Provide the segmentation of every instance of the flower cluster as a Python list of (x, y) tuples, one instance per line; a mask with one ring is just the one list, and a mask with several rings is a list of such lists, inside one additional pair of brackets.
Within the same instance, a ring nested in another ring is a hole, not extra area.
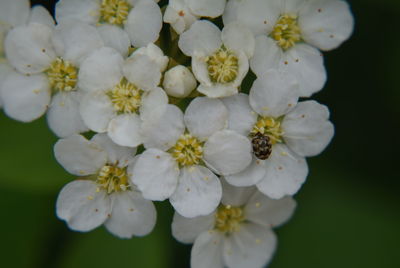
[(108, 231), (121, 238), (146, 235), (152, 231), (156, 221), (155, 201), (169, 200), (175, 211), (171, 233), (180, 242), (193, 244), (191, 262), (192, 268), (225, 267), (259, 268), (268, 264), (275, 250), (277, 239), (271, 228), (282, 224), (290, 218), (296, 206), (292, 196), (298, 192), (308, 175), (307, 157), (318, 155), (326, 148), (335, 133), (327, 107), (308, 98), (323, 88), (327, 77), (321, 52), (336, 48), (350, 36), (353, 28), (353, 20), (348, 4), (342, 0), (174, 0), (167, 1), (145, 0), (61, 0), (56, 4), (55, 19), (41, 6), (30, 7), (29, 0), (3, 0), (0, 4), (0, 104), (9, 117), (24, 122), (31, 122), (46, 114), (49, 127), (60, 139), (54, 146), (55, 159), (76, 178), (61, 190), (56, 205), (57, 216), (66, 222), (70, 229), (86, 232), (104, 224)]

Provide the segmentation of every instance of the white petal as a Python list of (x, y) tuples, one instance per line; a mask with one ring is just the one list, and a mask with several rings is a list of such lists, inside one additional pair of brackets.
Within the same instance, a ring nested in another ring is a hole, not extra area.
[(224, 266), (222, 258), (223, 236), (221, 233), (214, 231), (205, 231), (198, 236), (193, 245), (191, 253), (191, 268), (223, 268)]
[(254, 155), (253, 157), (253, 161), (252, 159), (251, 164), (242, 171), (238, 173), (232, 175), (226, 176), (225, 177), (228, 183), (238, 187), (251, 186), (256, 184), (263, 179), (266, 173), (266, 169), (265, 166), (266, 164), (264, 160), (257, 159)]
[(251, 107), (259, 114), (263, 116), (278, 117), (286, 113), (296, 105), (300, 94), (298, 84), (294, 77), (282, 74), (275, 70), (270, 70), (265, 73), (265, 75), (255, 80), (249, 94), (249, 99)]
[(79, 73), (78, 86), (83, 90), (88, 91), (105, 90), (109, 90), (119, 83), (123, 76), (122, 73), (123, 59), (121, 55), (115, 50), (111, 48), (107, 47), (103, 47), (92, 52), (82, 63), (80, 67)]
[(169, 59), (168, 57), (164, 55), (163, 51), (156, 45), (152, 43), (149, 43), (146, 47), (142, 47), (135, 50), (131, 56), (131, 57), (138, 54), (139, 55), (145, 55), (148, 57), (159, 66), (161, 72), (165, 71), (168, 65)]
[(209, 86), (202, 84), (197, 88), (197, 91), (205, 95), (210, 98), (219, 98), (228, 97), (234, 95), (238, 93), (238, 88), (232, 85), (214, 84), (216, 85)]
[(244, 267), (251, 268), (257, 268), (264, 267), (271, 259), (275, 250), (277, 242), (275, 234), (268, 228), (257, 225), (255, 224), (247, 223), (241, 225), (240, 230), (232, 235), (227, 237), (224, 242), (223, 254), (225, 265), (231, 268), (240, 268)]
[(175, 192), (170, 198), (170, 201), (172, 205), (178, 213), (185, 217), (191, 218), (199, 216), (204, 216), (213, 212), (219, 204), (222, 196), (222, 189), (221, 184), (217, 176), (207, 168), (202, 166), (198, 166), (194, 166), (182, 168), (179, 178), (179, 182)]
[(132, 175), (131, 180), (143, 194), (144, 198), (151, 200), (162, 201), (170, 197), (175, 190), (177, 186), (179, 173), (180, 171), (176, 162), (171, 155), (162, 151), (155, 149), (148, 149), (138, 158), (134, 165), (129, 167), (130, 172)]
[(126, 57), (128, 54), (129, 49), (131, 45), (131, 43), (128, 35), (127, 32), (120, 28), (116, 26), (107, 24), (103, 24), (97, 28), (99, 33), (103, 40), (105, 46), (107, 46), (113, 48), (119, 52), (122, 56)]
[(247, 28), (241, 24), (237, 22), (232, 22), (224, 27), (222, 31), (222, 35), (221, 37), (224, 44), (227, 48), (234, 50), (246, 52), (245, 53), (248, 58), (250, 58), (253, 56), (255, 47), (255, 39), (252, 32)]
[(113, 234), (121, 238), (131, 238), (133, 235), (138, 236), (143, 236), (149, 234), (154, 228), (156, 221), (156, 211), (152, 202), (143, 198), (140, 193), (128, 190), (127, 192), (116, 193), (112, 196), (113, 200), (111, 217), (105, 222), (105, 227)]
[(283, 52), (281, 48), (277, 46), (276, 42), (272, 39), (264, 35), (261, 35), (256, 38), (254, 55), (250, 61), (250, 65), (253, 72), (259, 77), (264, 75), (267, 70), (271, 69), (280, 69), (280, 66), (283, 61)]
[(277, 200), (271, 199), (264, 195), (257, 190), (247, 203), (244, 209), (246, 213), (246, 219), (251, 222), (267, 227), (275, 227), (280, 225), (284, 223), (291, 218), (295, 210), (296, 206), (295, 200), (291, 197), (286, 197)]
[(349, 38), (354, 28), (354, 20), (347, 2), (339, 0), (330, 1), (324, 0), (312, 1), (307, 2), (307, 5), (302, 8), (299, 14), (299, 25), (301, 29), (302, 38), (308, 43), (323, 50), (331, 50), (338, 47), (343, 42)]
[(250, 106), (249, 101), (248, 95), (240, 93), (240, 94), (226, 98), (221, 99), (221, 100), (227, 108), (229, 112), (228, 124), (228, 128), (237, 132), (245, 136), (249, 134), (257, 120), (257, 115)]
[(250, 142), (247, 138), (230, 130), (223, 130), (215, 133), (207, 140), (204, 146), (204, 159), (207, 165), (215, 172), (222, 175), (229, 175), (237, 173), (245, 169), (252, 161), (252, 150)]
[(72, 230), (81, 231), (89, 231), (101, 225), (107, 218), (111, 210), (111, 203), (105, 191), (96, 192), (97, 186), (94, 182), (81, 180), (83, 181), (74, 181), (66, 185), (61, 191), (58, 197), (56, 205), (56, 213), (59, 218), (66, 221), (68, 225)]
[(137, 114), (122, 114), (117, 116), (111, 120), (108, 126), (108, 130), (107, 131), (110, 138), (117, 144), (121, 146), (136, 147), (140, 145), (143, 141), (141, 134), (141, 126), (142, 122), (140, 118)]
[(214, 18), (220, 16), (223, 12), (226, 4), (226, 0), (204, 0), (200, 1), (196, 0), (188, 0), (186, 1), (188, 5), (188, 6), (192, 12), (194, 14), (198, 16)]
[(152, 1), (140, 1), (135, 4), (133, 9), (131, 10), (125, 25), (125, 29), (128, 33), (130, 37), (132, 45), (136, 47), (146, 46), (149, 43), (155, 42), (158, 39), (160, 31), (162, 27), (162, 16), (160, 8), (157, 4)]
[(80, 114), (79, 107), (81, 95), (79, 92), (68, 92), (66, 93), (59, 93), (53, 96), (47, 115), (47, 121), (50, 129), (59, 137), (66, 137), (71, 135), (88, 131), (88, 129), (84, 123), (82, 119)]
[(303, 156), (313, 156), (317, 155), (323, 151), (332, 139), (334, 132), (333, 124), (329, 121), (329, 111), (327, 107), (314, 101), (306, 101), (304, 102), (300, 102), (292, 111), (287, 114), (282, 122), (282, 128), (285, 133), (284, 136), (285, 143), (296, 153)]
[(201, 216), (193, 218), (186, 218), (175, 212), (172, 223), (172, 233), (175, 239), (182, 243), (194, 243), (195, 239), (204, 231), (210, 230), (214, 227), (215, 217), (213, 213), (209, 215), (205, 216)]
[(163, 19), (165, 23), (170, 23), (172, 28), (174, 29), (177, 34), (180, 34), (187, 30), (193, 23), (199, 19), (199, 16), (197, 16), (192, 13), (187, 5), (185, 0), (173, 0), (169, 1), (168, 5), (165, 11)]
[(140, 117), (143, 121), (145, 126), (158, 125), (160, 119), (165, 112), (168, 104), (168, 97), (162, 88), (157, 87), (147, 92), (144, 92), (142, 96), (142, 101), (140, 109)]
[(100, 1), (92, 0), (61, 0), (57, 2), (56, 7), (55, 13), (57, 22), (60, 23), (65, 20), (79, 20), (89, 24), (95, 24), (99, 21), (100, 13)]
[[(223, 188), (223, 196), (221, 202), (221, 203), (226, 206), (235, 206), (239, 207), (243, 206), (248, 202), (249, 198), (253, 195), (257, 188), (253, 187), (237, 187), (233, 186), (228, 183), (223, 179), (221, 179), (221, 183)], [(226, 177), (222, 177), (224, 178), (226, 179)]]
[(179, 43), (179, 47), (183, 53), (189, 56), (193, 56), (195, 52), (199, 52), (205, 55), (209, 55), (213, 53), (221, 47), (222, 43), (221, 36), (221, 32), (216, 25), (210, 22), (205, 20), (200, 20), (202, 21), (197, 21), (191, 26), (189, 30), (185, 32), (180, 35)]
[(183, 114), (179, 108), (174, 105), (168, 105), (164, 114), (157, 125), (149, 127), (145, 127), (143, 130), (144, 146), (147, 148), (156, 148), (165, 151), (174, 146), (176, 142), (179, 138), (184, 132), (185, 128), (183, 121)]
[[(30, 14), (29, 23), (33, 23), (31, 22), (43, 24), (49, 27), (53, 27), (55, 26), (55, 22), (53, 18), (47, 9), (42, 6), (38, 5), (37, 5), (33, 7)], [(19, 17), (20, 15), (20, 11), (18, 15)], [(14, 1), (17, 2), (19, 1)]]
[(117, 115), (115, 111), (112, 103), (110, 99), (104, 92), (100, 91), (95, 91), (85, 94), (83, 97), (80, 104), (80, 113), (84, 122), (88, 128), (99, 133), (106, 132), (110, 121)]
[(103, 133), (101, 134), (97, 134), (90, 140), (100, 146), (107, 154), (107, 163), (112, 164), (118, 164), (118, 166), (122, 168), (126, 166), (134, 161), (134, 156), (136, 152), (136, 148), (132, 148), (120, 146), (116, 144), (109, 138), (107, 134)]
[(160, 82), (161, 78), (161, 73), (159, 69), (158, 65), (145, 55), (136, 54), (126, 60), (123, 66), (123, 72), (125, 76), (129, 81), (143, 90), (149, 90), (154, 88), (158, 86)]
[(224, 12), (222, 16), (224, 26), (238, 19), (238, 8), (239, 8), (242, 1), (243, 0), (229, 0), (226, 5), (225, 8)]
[(283, 198), (286, 195), (293, 195), (298, 191), (305, 180), (308, 173), (308, 167), (304, 158), (297, 155), (289, 150), (286, 145), (280, 144), (273, 145), (272, 153), (266, 162), (266, 169), (267, 171), (265, 176), (257, 185), (258, 189), (269, 197), (275, 199)]
[(228, 111), (224, 105), (220, 100), (216, 99), (211, 99), (204, 97), (197, 97), (190, 103), (185, 112), (184, 119), (187, 128), (192, 135), (198, 138), (203, 140), (210, 136), (214, 133), (225, 128), (227, 124), (228, 115)]
[(40, 117), (45, 113), (50, 102), (51, 95), (49, 83), (46, 76), (41, 74), (28, 76), (22, 75), (16, 72), (11, 71), (2, 83), (1, 92), (1, 97), (4, 106), (4, 110), (9, 117), (24, 122), (30, 122)]
[(10, 26), (17, 26), (25, 24), (27, 22), (30, 12), (30, 1), (26, 0), (1, 0), (0, 19), (1, 23), (3, 24), (7, 24)]
[(55, 57), (55, 54), (51, 44), (51, 39), (52, 30), (47, 26), (36, 23), (32, 23), (25, 26), (20, 26), (10, 31), (6, 37), (4, 45), (7, 58), (11, 65), (21, 72), (28, 74), (40, 73), (47, 69)]
[(64, 23), (58, 24), (52, 36), (52, 41), (57, 54), (65, 60), (72, 62), (75, 66), (79, 66), (86, 57), (93, 51), (98, 48), (102, 47), (104, 43), (100, 35), (95, 27), (78, 21), (65, 21)]
[(60, 139), (54, 146), (54, 152), (56, 160), (70, 173), (74, 175), (81, 176), (85, 176), (97, 173), (102, 166), (106, 163), (107, 159), (107, 155), (103, 148), (97, 144), (88, 140), (82, 136), (76, 134), (64, 139)]

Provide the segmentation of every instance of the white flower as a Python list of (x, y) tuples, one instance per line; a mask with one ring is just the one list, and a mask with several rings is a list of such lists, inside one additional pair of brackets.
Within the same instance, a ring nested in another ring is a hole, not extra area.
[(164, 115), (156, 126), (146, 130), (145, 135), (146, 139), (144, 144), (147, 149), (129, 169), (134, 176), (132, 180), (142, 192), (144, 197), (151, 200), (164, 200), (170, 197), (170, 202), (179, 213), (187, 217), (192, 217), (209, 214), (218, 206), (221, 198), (221, 186), (218, 178), (213, 172), (225, 175), (237, 173), (247, 167), (251, 160), (251, 146), (248, 139), (230, 130), (225, 130), (228, 116), (228, 111), (221, 101), (217, 99), (202, 98), (195, 98), (188, 107), (184, 115), (176, 106), (169, 105)]
[(114, 142), (122, 146), (136, 147), (142, 143), (143, 139), (141, 131), (143, 125), (156, 123), (158, 118), (162, 115), (168, 102), (168, 98), (166, 94), (162, 89), (157, 87), (160, 81), (161, 75), (158, 65), (147, 56), (138, 54), (131, 57), (124, 61), (123, 57), (115, 50), (107, 47), (103, 47), (90, 54), (82, 64), (79, 73), (79, 80), (78, 84), (81, 89), (86, 92), (80, 104), (80, 112), (84, 122), (92, 130), (101, 133), (106, 132)]
[(318, 49), (326, 51), (336, 48), (351, 35), (353, 28), (353, 18), (347, 3), (341, 0), (263, 0), (248, 0), (238, 1), (230, 1), (223, 22), (228, 23), (234, 20), (239, 21), (251, 29), (256, 38), (256, 47), (254, 55), (250, 63), (252, 69), (258, 76), (262, 76), (269, 69), (284, 70), (297, 78), (300, 84), (301, 96), (309, 96), (323, 88), (326, 81), (326, 72), (324, 67), (322, 54)]
[(134, 161), (134, 155), (137, 149), (122, 147), (115, 144), (105, 134), (97, 134), (90, 141), (79, 135), (73, 135), (65, 139), (59, 140), (54, 147), (55, 156), (58, 162), (69, 172), (79, 178), (66, 185), (59, 194), (56, 206), (57, 215), (60, 219), (65, 220), (70, 228), (77, 231), (89, 231), (103, 224), (112, 233), (121, 238), (129, 238), (133, 236), (143, 236), (151, 232), (156, 222), (156, 213), (155, 208), (151, 201), (145, 200), (142, 196), (128, 180), (127, 165)]
[(169, 62), (169, 58), (168, 57), (164, 55), (163, 51), (156, 45), (152, 43), (150, 43), (145, 47), (141, 47), (137, 49), (132, 53), (131, 57), (135, 57), (135, 55), (145, 55), (147, 56), (154, 62), (159, 66), (160, 72), (164, 72), (165, 71), (167, 67)]
[(228, 182), (236, 186), (247, 186), (256, 185), (259, 190), (271, 198), (277, 199), (287, 195), (292, 195), (297, 192), (306, 178), (308, 171), (308, 167), (304, 157), (317, 155), (329, 144), (335, 130), (329, 119), (329, 113), (328, 108), (313, 101), (300, 102), (296, 105), (299, 95), (297, 82), (289, 76), (284, 76), (276, 71), (269, 70), (265, 77), (256, 79), (251, 89), (249, 96), (243, 94), (223, 99), (230, 113), (229, 122), (229, 128), (249, 138), (252, 142), (254, 154), (252, 164), (242, 172), (234, 175), (226, 176)]
[(209, 97), (214, 98), (224, 97), (233, 95), (238, 92), (238, 88), (241, 84), (249, 69), (249, 60), (252, 56), (254, 51), (254, 38), (251, 32), (244, 27), (236, 23), (229, 24), (221, 31), (215, 25), (208, 21), (202, 20), (194, 23), (189, 30), (180, 35), (179, 46), (183, 53), (192, 57), (192, 66), (193, 72), (200, 84), (197, 90)]
[(79, 116), (79, 108), (80, 91), (77, 86), (78, 72), (81, 63), (89, 52), (103, 45), (103, 41), (95, 28), (89, 25), (77, 22), (66, 22), (58, 25), (53, 29), (43, 24), (33, 23), (17, 27), (10, 31), (5, 41), (5, 47), (9, 63), (18, 71), (7, 76), (2, 86), (1, 95), (3, 99), (5, 112), (11, 117), (20, 121), (27, 122), (37, 119), (48, 110), (47, 117), (49, 126), (60, 138), (88, 130)]
[(179, 65), (170, 69), (165, 73), (163, 82), (163, 86), (168, 95), (178, 98), (184, 98), (190, 95), (190, 93), (197, 87), (197, 82), (195, 78), (191, 72), (186, 66)]
[(208, 215), (189, 219), (175, 213), (172, 225), (172, 232), (174, 237), (179, 241), (183, 243), (194, 243), (191, 253), (191, 268), (221, 268), (225, 267), (232, 268), (258, 268), (265, 267), (271, 259), (276, 247), (277, 241), (276, 237), (271, 228), (276, 227), (282, 224), (288, 220), (294, 212), (296, 205), (295, 201), (289, 196), (279, 200), (273, 200), (263, 195), (254, 188), (237, 188), (224, 184), (222, 203), (217, 210)]
[[(128, 35), (133, 46), (138, 47), (145, 46), (149, 43), (154, 42), (158, 39), (160, 31), (162, 27), (162, 15), (159, 7), (154, 0), (61, 0), (56, 5), (56, 19), (59, 23), (66, 20), (79, 20), (94, 25), (108, 24), (115, 28), (122, 27)], [(113, 33), (117, 39), (125, 40), (124, 32), (115, 30)], [(116, 49), (118, 47), (111, 46)]]

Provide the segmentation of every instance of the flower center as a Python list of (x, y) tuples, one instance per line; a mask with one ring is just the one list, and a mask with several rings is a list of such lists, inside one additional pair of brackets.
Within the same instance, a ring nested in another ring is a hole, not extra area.
[(231, 233), (239, 231), (240, 227), (240, 224), (245, 220), (244, 213), (243, 209), (239, 207), (233, 207), (229, 205), (225, 206), (221, 205), (217, 210), (216, 214), (215, 215), (215, 228), (220, 231), (226, 233)]
[(301, 40), (301, 31), (299, 25), (298, 27), (297, 15), (291, 14), (282, 14), (279, 18), (275, 25), (271, 35), (272, 38), (277, 41), (277, 43), (282, 49), (286, 50), (292, 47)]
[(189, 134), (183, 134), (179, 139), (175, 145), (171, 150), (172, 155), (177, 162), (181, 166), (190, 166), (195, 164), (199, 164), (203, 156), (203, 152), (202, 143), (198, 141), (198, 139)]
[(100, 21), (105, 22), (111, 24), (120, 25), (124, 24), (128, 17), (131, 6), (126, 0), (102, 0), (100, 11)]
[(108, 95), (110, 98), (114, 108), (118, 113), (133, 113), (137, 112), (141, 105), (141, 97), (142, 91), (137, 87), (133, 84), (129, 83), (124, 77), (113, 89), (108, 92)]
[(116, 166), (110, 165), (106, 165), (101, 168), (96, 181), (99, 185), (98, 192), (101, 189), (105, 190), (109, 194), (114, 193), (112, 192), (126, 191), (129, 187), (128, 177), (127, 175), (126, 168), (121, 168)]
[(206, 62), (208, 67), (207, 67), (210, 78), (212, 82), (219, 83), (229, 83), (235, 80), (238, 74), (238, 70), (239, 66), (237, 56), (233, 52), (229, 50), (222, 46), (219, 50), (212, 55), (208, 57)]
[(50, 66), (47, 71), (47, 75), (53, 92), (67, 92), (76, 90), (78, 71), (76, 67), (69, 62), (64, 60), (61, 58), (57, 58)]

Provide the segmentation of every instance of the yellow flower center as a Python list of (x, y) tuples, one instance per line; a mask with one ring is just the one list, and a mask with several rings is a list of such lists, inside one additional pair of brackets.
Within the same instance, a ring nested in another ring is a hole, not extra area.
[(126, 191), (129, 187), (128, 176), (126, 170), (126, 168), (121, 168), (116, 166), (110, 165), (107, 165), (103, 166), (99, 173), (96, 181), (99, 185), (99, 187), (97, 191), (103, 190), (107, 191), (108, 195), (114, 192)]
[(114, 108), (118, 113), (133, 113), (137, 112), (141, 105), (141, 99), (142, 91), (137, 87), (133, 84), (129, 83), (124, 77), (113, 89), (108, 92), (108, 95), (110, 98)]
[(47, 75), (50, 83), (51, 89), (55, 92), (67, 92), (76, 90), (77, 79), (78, 73), (78, 69), (73, 65), (69, 62), (64, 60), (61, 58), (57, 58), (50, 66), (47, 71)]
[(269, 141), (272, 145), (278, 143), (283, 143), (282, 136), (284, 133), (281, 127), (281, 119), (277, 118), (267, 117), (260, 117), (254, 126), (250, 134), (250, 135), (254, 137), (258, 134), (265, 135), (263, 136), (268, 136), (269, 140)]
[(272, 38), (277, 41), (277, 43), (282, 49), (286, 50), (294, 46), (297, 42), (301, 41), (301, 31), (298, 25), (297, 15), (291, 14), (282, 14), (279, 18), (275, 25), (271, 35)]
[(219, 83), (229, 83), (235, 80), (238, 74), (239, 65), (237, 56), (233, 52), (229, 50), (222, 46), (217, 52), (207, 58), (206, 60), (209, 76), (212, 82)]
[(100, 11), (100, 22), (105, 22), (110, 24), (121, 25), (125, 23), (129, 14), (130, 8), (131, 10), (131, 5), (125, 0), (102, 0)]
[(198, 139), (189, 134), (183, 134), (179, 139), (175, 145), (171, 150), (171, 154), (180, 166), (189, 166), (199, 164), (201, 160), (203, 155), (203, 151), (202, 144)]
[(239, 231), (240, 227), (240, 225), (245, 219), (244, 212), (242, 208), (238, 207), (234, 207), (229, 205), (225, 206), (221, 205), (217, 210), (216, 214), (215, 215), (215, 228), (220, 231), (226, 233), (231, 233)]

